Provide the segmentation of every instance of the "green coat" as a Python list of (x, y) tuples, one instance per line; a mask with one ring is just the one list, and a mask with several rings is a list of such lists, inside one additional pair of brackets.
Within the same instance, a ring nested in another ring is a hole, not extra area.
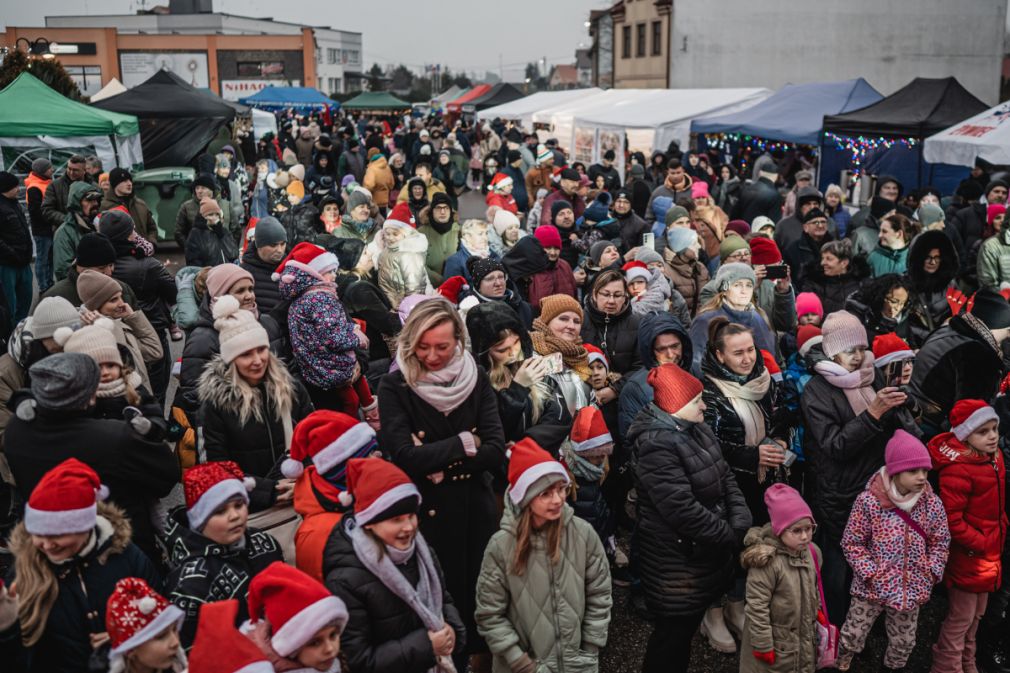
[[(772, 533), (770, 523), (762, 527), (750, 529), (745, 538), (745, 550), (741, 556), (741, 565), (748, 570), (747, 581), (744, 631), (740, 648), (740, 673), (814, 673), (816, 666), (816, 623), (819, 601), (816, 573), (809, 551), (792, 552)], [(769, 665), (752, 656), (753, 651), (766, 652), (775, 651), (775, 664)]]
[(907, 268), (908, 246), (899, 250), (894, 250), (879, 245), (871, 251), (867, 258), (867, 262), (871, 269), (872, 275), (875, 278), (888, 274), (904, 274)]
[(606, 644), (612, 604), (610, 570), (602, 543), (590, 524), (574, 516), (571, 506), (564, 506), (560, 561), (555, 566), (548, 561), (542, 537), (535, 537), (525, 572), (521, 577), (510, 572), (516, 544), (515, 527), (519, 513), (506, 493), (501, 529), (488, 542), (477, 584), (475, 617), (479, 633), (486, 641), (494, 657), (493, 673), (510, 673), (510, 665), (526, 654), (537, 663), (537, 673), (596, 673), (599, 669), (598, 650)]
[(430, 208), (426, 208), (421, 211), (419, 217), (421, 221), (417, 230), (426, 237), (428, 241), (426, 264), (429, 278), (433, 286), (438, 287), (445, 280), (443, 271), (446, 260), (459, 249), (460, 227), (459, 221), (454, 221), (450, 229), (444, 234), (440, 233), (427, 223), (430, 216)]
[(88, 191), (96, 191), (95, 187), (85, 182), (80, 181), (72, 184), (68, 198), (68, 212), (63, 222), (55, 232), (53, 243), (53, 265), (55, 280), (60, 281), (67, 277), (68, 272), (76, 255), (76, 248), (81, 238), (85, 233), (94, 232), (94, 227), (89, 223), (82, 224), (81, 207), (81, 199)]
[(989, 288), (999, 293), (1004, 283), (1010, 283), (1010, 241), (1010, 230), (988, 238), (982, 244), (978, 254), (977, 265), (978, 284), (980, 288)]

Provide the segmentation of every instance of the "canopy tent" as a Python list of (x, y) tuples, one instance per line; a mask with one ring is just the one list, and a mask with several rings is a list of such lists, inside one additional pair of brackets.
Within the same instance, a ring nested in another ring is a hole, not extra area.
[(63, 96), (25, 71), (0, 92), (0, 165), (5, 170), (26, 175), (34, 158), (50, 158), (56, 166), (61, 166), (73, 153), (96, 154), (106, 167), (120, 166), (133, 169), (144, 166), (138, 119), (134, 116), (96, 109)]
[(451, 113), (460, 113), (462, 109), (462, 105), (484, 95), (491, 89), (491, 85), (487, 84), (480, 84), (469, 89), (458, 97), (451, 101), (445, 104), (446, 110)]
[(387, 92), (363, 92), (353, 98), (343, 103), (343, 108), (353, 110), (401, 110), (410, 108), (411, 104), (398, 98), (392, 94)]
[(537, 133), (544, 140), (551, 137), (557, 138), (563, 148), (571, 149), (574, 132), (574, 119), (576, 114), (591, 111), (598, 108), (603, 109), (635, 90), (610, 89), (569, 99), (561, 99), (551, 103), (546, 107), (531, 113), (531, 121), (536, 126), (547, 127)]
[(94, 102), (108, 98), (117, 95), (126, 91), (128, 89), (116, 78), (114, 77), (96, 93), (90, 97), (90, 102)]
[(942, 190), (951, 192), (964, 174), (964, 170), (945, 164), (929, 164), (923, 158), (923, 142), (927, 137), (986, 110), (987, 106), (969, 92), (953, 77), (935, 79), (917, 78), (901, 89), (872, 105), (846, 113), (824, 117), (821, 146), (820, 184), (824, 187), (846, 169), (862, 170), (872, 174), (890, 174), (900, 180), (906, 188), (931, 184)]
[(457, 85), (452, 85), (451, 87), (437, 96), (432, 97), (431, 102), (432, 106), (436, 103), (446, 103), (462, 95), (467, 89), (462, 88)]
[(927, 162), (949, 164), (973, 167), (978, 158), (996, 165), (1010, 165), (1010, 124), (1005, 123), (1010, 119), (1010, 102), (1004, 102), (979, 114), (927, 138), (924, 143), (923, 156)]
[(500, 83), (495, 85), (483, 95), (470, 101), (464, 105), (464, 110), (468, 111), (472, 108), (474, 110), (479, 110), (495, 106), (523, 98), (524, 94), (517, 88), (513, 85), (508, 83)]
[(810, 145), (818, 145), (824, 117), (863, 108), (877, 102), (884, 97), (862, 78), (852, 80), (794, 85), (788, 84), (765, 100), (740, 112), (696, 119), (691, 124), (691, 132), (699, 134), (712, 133), (748, 135), (776, 141)]
[(207, 145), (215, 136), (220, 128), (235, 118), (236, 110), (222, 100), (202, 92), (167, 70), (161, 70), (139, 85), (120, 94), (92, 104), (94, 108), (136, 115), (140, 122), (140, 132), (146, 168), (153, 168), (188, 165)]
[(253, 95), (239, 100), (243, 104), (258, 108), (277, 111), (291, 108), (301, 112), (325, 109), (327, 107), (340, 108), (339, 102), (329, 98), (317, 89), (305, 87), (268, 86)]
[(539, 92), (499, 105), (478, 110), (477, 118), (482, 120), (499, 118), (507, 120), (518, 120), (524, 128), (531, 128), (533, 122), (532, 117), (535, 112), (558, 105), (578, 100), (600, 93), (602, 89), (594, 88)]
[(271, 133), (276, 137), (278, 133), (278, 128), (276, 116), (273, 113), (255, 108), (250, 108), (252, 115), (253, 130), (255, 139), (261, 139), (265, 133)]

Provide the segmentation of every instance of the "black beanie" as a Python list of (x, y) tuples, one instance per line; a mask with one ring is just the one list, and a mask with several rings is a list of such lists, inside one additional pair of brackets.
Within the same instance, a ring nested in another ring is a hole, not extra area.
[(895, 210), (895, 202), (880, 196), (875, 196), (871, 198), (870, 207), (871, 214), (874, 218), (879, 219), (883, 217), (892, 210)]
[(827, 217), (823, 211), (819, 208), (815, 207), (808, 211), (800, 217), (801, 223), (805, 224), (810, 221), (817, 218), (825, 218)]
[(568, 209), (572, 209), (574, 211), (571, 203), (563, 199), (555, 200), (551, 205), (551, 223), (555, 221), (558, 214), (561, 210)]
[(126, 169), (119, 167), (115, 167), (109, 173), (109, 179), (110, 189), (114, 189), (123, 182), (132, 180), (130, 172)]
[(521, 160), (521, 153), (517, 150), (509, 150), (507, 153), (507, 163), (511, 164)]
[(358, 263), (365, 248), (365, 244), (363, 240), (354, 238), (339, 238), (325, 247), (336, 256), (339, 262), (339, 269), (349, 271), (353, 270)]
[(976, 181), (970, 179), (966, 179), (959, 184), (955, 193), (966, 201), (977, 201), (983, 194), (982, 186)]
[(495, 271), (501, 271), (506, 274), (505, 268), (502, 263), (489, 257), (485, 258), (475, 256), (471, 256), (466, 263), (467, 270), (471, 277), (471, 286), (474, 290), (479, 291), (481, 282), (486, 276)]
[(102, 267), (114, 263), (116, 258), (115, 250), (109, 238), (101, 233), (90, 232), (83, 235), (78, 243), (76, 250), (75, 263), (79, 266), (86, 268), (93, 268)]
[(215, 191), (217, 186), (214, 176), (206, 173), (200, 173), (195, 179), (193, 183), (193, 188), (200, 187), (204, 187), (213, 191)]
[(990, 330), (1010, 327), (1010, 305), (1002, 295), (990, 289), (981, 289), (973, 296), (973, 305), (970, 312), (975, 317), (985, 324)]
[(18, 186), (19, 182), (18, 178), (13, 174), (6, 171), (0, 171), (0, 193), (6, 192)]
[(125, 241), (134, 230), (134, 222), (129, 214), (119, 209), (113, 209), (102, 214), (99, 221), (98, 230), (112, 241)]
[(452, 203), (450, 198), (447, 193), (443, 192), (436, 192), (431, 199), (431, 207), (433, 208), (439, 205), (444, 205), (449, 206), (452, 210)]
[(989, 182), (986, 186), (984, 190), (984, 194), (988, 200), (989, 193), (996, 187), (1002, 187), (1005, 189), (1009, 189), (1007, 181), (1000, 179), (994, 179)]

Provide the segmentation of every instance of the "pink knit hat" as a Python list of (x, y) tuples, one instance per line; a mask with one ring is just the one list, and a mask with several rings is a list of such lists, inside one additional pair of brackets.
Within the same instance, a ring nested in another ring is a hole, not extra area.
[(822, 320), (824, 317), (824, 312), (821, 300), (817, 295), (811, 292), (804, 292), (797, 295), (795, 300), (796, 314), (798, 317), (808, 314), (817, 314)]
[(692, 183), (691, 190), (691, 195), (692, 199), (704, 197), (710, 197), (709, 189), (707, 183), (701, 180), (696, 180)]
[(885, 461), (887, 474), (892, 477), (902, 472), (919, 469), (931, 469), (932, 461), (928, 449), (919, 439), (902, 429), (898, 429), (886, 445), (885, 452)]
[(231, 287), (241, 280), (247, 279), (254, 281), (254, 279), (250, 272), (236, 264), (230, 263), (224, 263), (215, 266), (207, 273), (206, 280), (207, 290), (211, 298), (214, 299), (227, 294)]
[(868, 343), (866, 329), (855, 315), (847, 311), (841, 310), (829, 314), (822, 325), (822, 347), (825, 354), (828, 358), (832, 358), (836, 355), (852, 348), (861, 346), (867, 349)]
[(765, 491), (764, 500), (770, 515), (772, 531), (777, 536), (794, 523), (804, 518), (814, 519), (811, 509), (796, 489), (783, 483), (775, 483)]

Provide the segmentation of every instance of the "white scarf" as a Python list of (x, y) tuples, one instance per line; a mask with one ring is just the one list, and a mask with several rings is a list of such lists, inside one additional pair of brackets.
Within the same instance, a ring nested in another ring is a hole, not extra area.
[(766, 368), (758, 377), (744, 384), (718, 378), (708, 374), (708, 378), (718, 387), (720, 391), (730, 402), (734, 410), (744, 426), (745, 432), (745, 445), (756, 446), (766, 438), (766, 426), (764, 412), (759, 403), (766, 395), (770, 387), (771, 377)]
[(919, 500), (925, 489), (915, 492), (910, 492), (904, 496), (900, 493), (888, 474), (885, 467), (880, 468), (879, 472), (889, 500), (897, 507), (906, 512), (910, 512), (915, 506)]
[[(437, 371), (426, 371), (416, 380), (413, 390), (423, 400), (447, 416), (466, 401), (474, 390), (477, 380), (477, 365), (471, 353), (460, 347), (459, 353), (443, 368)], [(398, 350), (396, 360), (401, 371), (406, 371), (401, 356)]]

